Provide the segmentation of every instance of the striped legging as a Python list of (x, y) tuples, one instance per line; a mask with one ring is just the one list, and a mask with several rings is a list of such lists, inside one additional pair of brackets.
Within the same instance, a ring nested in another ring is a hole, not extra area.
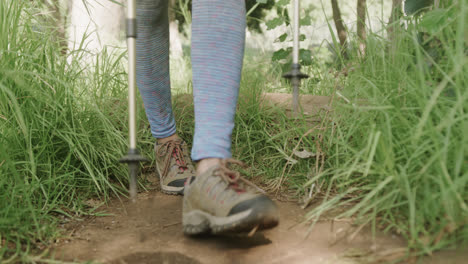
[[(192, 9), (192, 41), (191, 53), (193, 76), (195, 115), (195, 131), (192, 150), (192, 159), (196, 161), (206, 158), (226, 158), (231, 157), (231, 136), (234, 125), (234, 118), (240, 82), (244, 49), (246, 23), (245, 18), (245, 0), (193, 0)], [(138, 33), (137, 44), (137, 83), (144, 102), (146, 114), (150, 123), (152, 135), (156, 138), (162, 138), (174, 135), (176, 129), (171, 102), (169, 67), (169, 41), (168, 0), (137, 0)]]

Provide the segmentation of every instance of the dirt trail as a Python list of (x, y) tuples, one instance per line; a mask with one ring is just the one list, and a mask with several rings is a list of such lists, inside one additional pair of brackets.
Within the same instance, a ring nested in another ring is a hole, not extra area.
[(305, 235), (309, 226), (297, 224), (303, 219), (304, 211), (293, 203), (278, 202), (281, 215), (280, 225), (275, 229), (261, 233), (257, 233), (251, 237), (241, 236), (210, 237), (210, 236), (194, 238), (184, 236), (181, 227), (181, 215), (182, 197), (165, 195), (154, 191), (139, 194), (136, 206), (127, 201), (114, 200), (107, 207), (100, 209), (111, 215), (102, 217), (95, 217), (69, 226), (69, 239), (60, 243), (55, 249), (55, 258), (70, 261), (94, 261), (108, 263), (227, 263), (358, 263), (349, 258), (344, 258), (343, 255), (348, 252), (364, 252), (403, 247), (402, 241), (396, 237), (378, 235), (374, 241), (368, 230), (363, 230), (351, 241), (339, 238), (350, 226), (350, 222), (334, 222), (319, 222), (307, 238)]
[[(355, 231), (350, 222), (319, 222), (307, 237), (308, 226), (299, 224), (303, 218), (304, 211), (294, 203), (277, 201), (281, 215), (280, 225), (275, 229), (255, 234), (251, 237), (242, 236), (206, 237), (187, 237), (183, 235), (181, 225), (181, 215), (182, 197), (166, 195), (154, 190), (139, 194), (136, 206), (127, 200), (123, 201), (116, 199), (99, 210), (110, 214), (106, 216), (89, 218), (81, 222), (75, 222), (67, 226), (68, 237), (60, 242), (52, 250), (54, 258), (66, 261), (92, 261), (96, 263), (125, 264), (151, 264), (155, 263), (174, 264), (248, 264), (252, 263), (297, 264), (359, 264), (366, 263), (366, 259), (385, 256), (390, 258), (400, 255), (405, 245), (404, 241), (396, 236), (379, 234), (373, 239), (369, 229), (363, 228), (350, 242), (347, 231)], [(452, 252), (446, 251), (424, 259), (417, 263), (432, 264), (459, 264), (466, 263), (468, 252), (461, 250)]]
[[(67, 261), (92, 261), (100, 263), (133, 264), (165, 263), (222, 264), (276, 263), (301, 264), (309, 263), (320, 264), (346, 264), (363, 263), (367, 257), (394, 257), (402, 254), (406, 244), (402, 239), (396, 236), (378, 234), (374, 239), (369, 229), (363, 228), (349, 241), (350, 235), (358, 229), (351, 221), (332, 222), (328, 221), (318, 222), (306, 238), (309, 225), (300, 225), (305, 212), (295, 203), (275, 201), (279, 204), (281, 219), (280, 224), (277, 228), (261, 233), (256, 233), (251, 237), (239, 236), (212, 237), (208, 236), (195, 238), (183, 236), (181, 222), (182, 197), (165, 195), (155, 190), (147, 192), (140, 193), (136, 205), (132, 205), (129, 201), (116, 199), (98, 210), (110, 214), (104, 217), (94, 217), (66, 225), (67, 237), (61, 240), (52, 250), (55, 258)], [(301, 97), (304, 113), (314, 116), (322, 109), (327, 110), (330, 99), (326, 97), (306, 95)], [(462, 264), (468, 257), (467, 253), (446, 252), (436, 254), (434, 258), (422, 260), (426, 264)], [(277, 94), (266, 94), (263, 101), (288, 110), (291, 95)], [(184, 104), (191, 101), (188, 94), (176, 97)], [(154, 174), (150, 179), (155, 179)]]

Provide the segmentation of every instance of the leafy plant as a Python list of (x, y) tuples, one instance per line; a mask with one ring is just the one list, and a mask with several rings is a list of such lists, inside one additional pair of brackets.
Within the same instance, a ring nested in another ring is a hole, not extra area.
[(411, 15), (415, 14), (423, 10), (424, 9), (426, 9), (434, 4), (434, 1), (432, 0), (406, 0), (404, 3), (404, 10), (406, 14)]
[[(263, 20), (266, 11), (272, 9), (275, 4), (275, 0), (245, 0), (247, 13), (247, 25), (249, 29), (257, 32), (261, 32), (260, 24)], [(175, 17), (178, 22), (179, 26), (179, 31), (182, 32), (184, 31), (184, 24), (191, 23), (190, 15), (192, 8), (192, 0), (176, 0), (172, 11), (175, 12)]]
[[(272, 30), (280, 26), (290, 26), (291, 24), (290, 18), (287, 9), (288, 5), (290, 5), (290, 0), (280, 0), (276, 2), (276, 10), (277, 16), (265, 22), (267, 30)], [(284, 72), (289, 70), (291, 63), (291, 59), (292, 47), (277, 49), (272, 55), (272, 61), (281, 63)], [(299, 52), (299, 61), (301, 65), (306, 66), (312, 65), (312, 53), (310, 50), (301, 48)], [(275, 40), (275, 42), (283, 43), (290, 42), (292, 43), (292, 32), (290, 31), (284, 33)], [(300, 22), (302, 26), (311, 25), (311, 18), (306, 9), (302, 9), (307, 11), (305, 11), (306, 15), (300, 18)], [(307, 37), (301, 33), (299, 41), (304, 41)]]

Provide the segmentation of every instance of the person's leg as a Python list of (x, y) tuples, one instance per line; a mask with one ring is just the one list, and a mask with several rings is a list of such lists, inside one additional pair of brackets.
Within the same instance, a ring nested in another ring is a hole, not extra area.
[(192, 153), (192, 159), (198, 161), (203, 160), (199, 164), (199, 168), (208, 167), (203, 165), (212, 158), (231, 158), (231, 136), (234, 125), (234, 118), (240, 82), (244, 50), (246, 21), (245, 16), (245, 0), (194, 0), (192, 4), (192, 57), (195, 115), (195, 132)]
[(183, 207), (183, 226), (185, 234), (194, 235), (209, 232), (216, 234), (232, 232), (242, 232), (249, 231), (255, 228), (259, 230), (277, 226), (279, 219), (277, 207), (268, 197), (256, 191), (259, 189), (241, 178), (239, 173), (229, 168), (229, 163), (240, 163), (231, 159), (231, 135), (234, 124), (234, 118), (240, 82), (244, 47), (246, 22), (245, 13), (245, 0), (192, 0), (192, 60), (195, 110), (195, 128), (194, 143), (192, 151), (192, 159), (200, 161), (197, 170), (197, 176), (189, 181), (185, 188)]
[(158, 140), (155, 146), (156, 156), (156, 166), (160, 179), (162, 191), (173, 194), (182, 192), (186, 178), (193, 176), (194, 170), (190, 159), (187, 145), (176, 135), (176, 126), (172, 110), (169, 59), (169, 32), (168, 9), (168, 0), (137, 0), (137, 35), (136, 43), (137, 53), (136, 57), (137, 63), (137, 84), (144, 103), (146, 114), (150, 124), (152, 135)]
[(169, 59), (169, 34), (168, 11), (168, 0), (137, 0), (137, 35), (136, 44), (137, 52), (136, 56), (137, 66), (137, 84), (144, 103), (146, 114), (149, 121), (153, 137), (160, 139), (170, 137), (176, 133), (176, 126), (172, 110)]

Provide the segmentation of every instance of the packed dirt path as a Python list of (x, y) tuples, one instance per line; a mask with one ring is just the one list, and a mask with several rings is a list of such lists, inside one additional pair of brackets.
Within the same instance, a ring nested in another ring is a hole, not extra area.
[[(405, 248), (405, 242), (398, 236), (378, 234), (374, 239), (368, 229), (361, 229), (350, 241), (350, 237), (358, 228), (347, 221), (333, 222), (329, 220), (318, 222), (307, 237), (308, 225), (301, 225), (305, 211), (295, 203), (276, 201), (280, 209), (281, 218), (280, 225), (274, 229), (260, 233), (256, 233), (251, 237), (244, 236), (205, 237), (187, 237), (182, 234), (181, 217), (182, 197), (166, 195), (154, 190), (139, 194), (136, 205), (124, 200), (115, 199), (106, 206), (101, 207), (98, 211), (105, 212), (108, 216), (91, 217), (82, 221), (73, 222), (66, 226), (68, 235), (62, 239), (52, 251), (54, 258), (64, 261), (121, 264), (151, 264), (155, 263), (172, 264), (248, 264), (252, 263), (295, 264), (361, 264), (373, 259), (375, 263), (383, 263), (402, 255)], [(432, 257), (424, 259), (416, 263), (435, 264), (466, 264), (467, 252), (459, 251), (438, 253)]]
[(349, 222), (319, 222), (306, 237), (308, 226), (298, 224), (303, 220), (304, 210), (292, 202), (277, 202), (280, 208), (281, 220), (280, 225), (275, 229), (255, 234), (251, 237), (244, 236), (204, 237), (187, 237), (182, 234), (181, 221), (182, 197), (166, 195), (156, 191), (140, 193), (136, 204), (116, 199), (99, 211), (106, 212), (109, 216), (93, 217), (81, 222), (75, 222), (67, 227), (70, 236), (55, 248), (55, 258), (67, 261), (94, 261), (100, 263), (168, 263), (215, 263), (219, 264), (246, 263), (361, 263), (345, 255), (355, 252), (366, 252), (393, 249), (399, 250), (404, 244), (398, 237), (378, 235), (374, 240), (368, 230), (362, 230), (350, 241), (346, 238), (341, 238), (351, 226)]
[[(114, 199), (107, 205), (101, 207), (96, 211), (106, 213), (108, 216), (92, 217), (65, 225), (66, 235), (52, 250), (53, 258), (65, 261), (120, 264), (150, 264), (154, 263), (173, 264), (248, 264), (252, 263), (259, 264), (267, 263), (278, 264), (348, 264), (381, 263), (401, 257), (406, 253), (406, 243), (402, 238), (389, 234), (384, 235), (379, 233), (373, 237), (368, 227), (362, 228), (349, 219), (339, 221), (321, 220), (308, 233), (310, 224), (301, 224), (307, 211), (300, 208), (297, 203), (276, 201), (280, 210), (280, 224), (275, 229), (253, 234), (253, 236), (189, 237), (183, 235), (181, 226), (182, 212), (182, 197), (165, 195), (160, 192), (156, 189), (139, 193), (137, 202), (133, 204), (124, 198)], [(433, 257), (421, 260), (416, 263), (433, 264), (463, 264), (468, 258), (468, 254), (457, 252), (436, 253)], [(329, 109), (330, 98), (322, 96), (301, 96), (304, 113), (314, 116), (319, 111)], [(291, 95), (266, 94), (264, 99), (266, 103), (288, 109)], [(189, 94), (176, 97), (185, 105), (192, 100)], [(156, 179), (155, 175), (148, 178)], [(157, 179), (152, 183), (157, 185)]]

